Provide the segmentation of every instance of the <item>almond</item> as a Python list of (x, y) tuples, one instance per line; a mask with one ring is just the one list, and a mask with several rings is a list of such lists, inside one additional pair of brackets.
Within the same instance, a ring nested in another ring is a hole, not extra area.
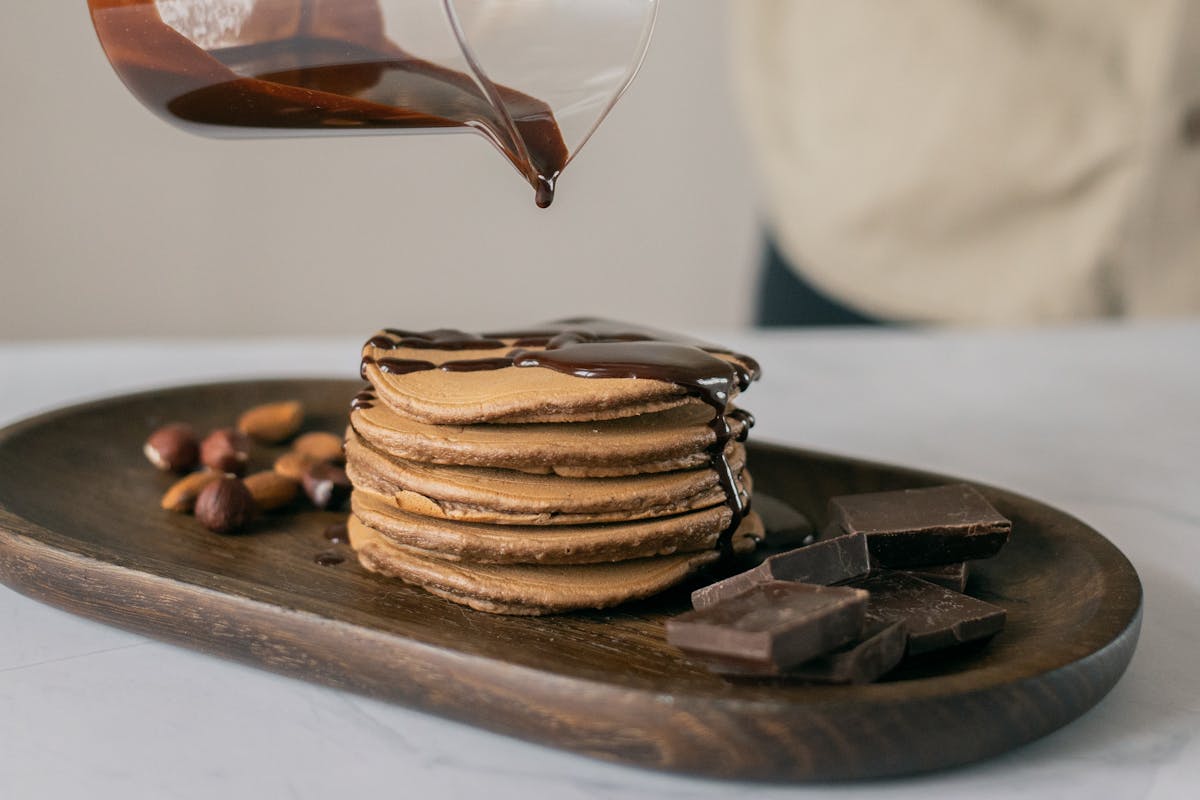
[(296, 498), (299, 491), (299, 484), (295, 481), (277, 473), (272, 470), (268, 470), (249, 475), (243, 481), (258, 509), (265, 512), (277, 510), (291, 504)]
[(277, 458), (273, 467), (274, 472), (297, 483), (301, 482), (305, 473), (317, 462), (310, 457), (293, 450), (291, 450)]
[(293, 450), (306, 456), (315, 462), (323, 462), (340, 463), (345, 461), (342, 437), (332, 433), (324, 432), (310, 432), (299, 437), (293, 444)]
[(160, 504), (163, 509), (174, 512), (185, 513), (192, 511), (199, 495), (206, 486), (222, 476), (218, 471), (203, 470), (187, 475), (176, 482), (164, 493)]
[(240, 432), (260, 442), (275, 444), (288, 440), (299, 431), (304, 417), (304, 407), (299, 401), (287, 401), (256, 406), (245, 411), (238, 419), (237, 428)]

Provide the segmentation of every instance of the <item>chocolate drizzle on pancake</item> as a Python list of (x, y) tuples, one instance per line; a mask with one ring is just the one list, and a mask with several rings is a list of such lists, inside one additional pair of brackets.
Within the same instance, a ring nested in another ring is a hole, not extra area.
[(375, 360), (376, 364), (381, 371), (388, 374), (404, 374), (435, 369), (437, 367), (432, 362), (421, 360), (402, 359), (385, 357)]
[(514, 363), (511, 355), (503, 357), (462, 360), (447, 362), (440, 367), (444, 372), (465, 372), (488, 371), (514, 366), (521, 366)]
[[(446, 329), (420, 333), (389, 328), (366, 343), (375, 349), (419, 349), (453, 351), (486, 350), (514, 347), (502, 356), (447, 361), (439, 365), (425, 360), (364, 356), (361, 371), (371, 364), (387, 374), (402, 374), (437, 369), (447, 372), (475, 372), (510, 368), (543, 368), (582, 378), (636, 379), (668, 382), (713, 408), (715, 418), (708, 424), (715, 437), (707, 452), (731, 513), (731, 522), (719, 539), (722, 553), (730, 553), (732, 537), (748, 510), (748, 502), (737, 489), (736, 478), (726, 455), (726, 447), (734, 437), (730, 417), (742, 423), (738, 437), (741, 441), (755, 421), (748, 412), (729, 408), (731, 397), (761, 375), (755, 360), (688, 339), (667, 336), (656, 331), (604, 321), (578, 319), (546, 325), (535, 330), (479, 335)], [(361, 408), (375, 398), (358, 395), (351, 407)], [(715, 354), (732, 355), (737, 364)]]
[(735, 389), (748, 385), (753, 378), (747, 370), (692, 345), (650, 340), (618, 341), (599, 341), (563, 334), (551, 340), (545, 350), (535, 351), (517, 349), (511, 355), (513, 365), (519, 367), (542, 367), (584, 378), (618, 378), (659, 380), (679, 386), (714, 409), (714, 417), (709, 426), (715, 436), (708, 453), (731, 512), (731, 523), (719, 539), (722, 552), (729, 552), (732, 536), (748, 509), (736, 485), (736, 478), (725, 454), (726, 447), (733, 435), (727, 414), (729, 401)]
[(755, 426), (755, 418), (751, 413), (743, 409), (735, 409), (729, 412), (729, 416), (743, 423), (743, 427), (736, 438), (740, 442), (744, 442), (748, 438), (749, 430)]
[[(390, 344), (376, 344), (375, 347), (396, 348), (402, 347), (415, 349), (452, 350), (498, 349), (508, 346), (505, 342), (493, 337), (485, 337), (453, 329), (440, 329), (424, 332), (414, 332), (388, 328), (383, 331), (393, 338)], [(377, 335), (371, 342), (385, 338)]]
[(351, 400), (351, 410), (365, 410), (373, 408), (376, 398), (373, 392), (369, 388), (361, 391)]

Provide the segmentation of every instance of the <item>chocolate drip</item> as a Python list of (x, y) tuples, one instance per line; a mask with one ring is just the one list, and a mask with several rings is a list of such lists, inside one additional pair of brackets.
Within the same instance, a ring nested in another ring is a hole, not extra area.
[(373, 408), (376, 397), (372, 391), (367, 389), (358, 393), (352, 400), (350, 405), (352, 410), (364, 410)]
[(755, 425), (755, 418), (751, 413), (743, 409), (734, 409), (729, 412), (730, 417), (742, 423), (742, 428), (737, 435), (737, 441), (742, 442), (746, 441), (748, 437), (750, 429)]
[(715, 437), (707, 452), (731, 512), (731, 522), (720, 538), (720, 547), (725, 554), (731, 552), (732, 536), (748, 510), (738, 489), (735, 475), (726, 455), (726, 448), (733, 437), (733, 428), (727, 415), (729, 401), (744, 372), (729, 362), (694, 346), (660, 341), (595, 342), (583, 340), (569, 334), (561, 334), (548, 349), (539, 351), (516, 350), (511, 357), (516, 367), (542, 367), (584, 378), (622, 378), (657, 380), (672, 383), (713, 408), (714, 417), (709, 426)]
[(397, 340), (390, 336), (381, 334), (372, 337), (367, 343), (370, 346), (380, 349), (393, 349), (399, 346)]
[(484, 337), (454, 329), (439, 329), (423, 332), (415, 332), (386, 328), (385, 333), (396, 338), (381, 346), (391, 349), (402, 348), (448, 350), (448, 351), (504, 348), (508, 346), (505, 342), (493, 337)]
[(516, 349), (511, 356), (512, 365), (519, 367), (543, 367), (583, 378), (622, 378), (657, 380), (675, 384), (723, 413), (737, 381), (736, 369), (733, 364), (695, 347), (665, 341), (581, 341), (573, 337), (561, 336), (544, 350)]
[(447, 372), (465, 372), (488, 371), (514, 366), (511, 356), (487, 358), (451, 361), (445, 363), (440, 366), (441, 370)]
[(328, 551), (318, 553), (314, 558), (315, 563), (321, 566), (336, 566), (345, 562), (345, 557), (335, 552)]
[(761, 376), (761, 369), (756, 361), (748, 357), (724, 351), (709, 351), (712, 352), (723, 352), (736, 358), (743, 359), (744, 364), (734, 364), (739, 391), (744, 391), (749, 388), (750, 384)]
[(377, 359), (374, 362), (381, 371), (388, 374), (404, 374), (435, 369), (436, 365), (428, 361), (385, 357)]
[(377, 337), (373, 337), (367, 344), (385, 349), (404, 347), (445, 350), (543, 347), (551, 349), (570, 343), (593, 342), (602, 343), (650, 341), (687, 345), (714, 354), (729, 355), (737, 361), (739, 388), (743, 390), (753, 381), (761, 377), (761, 368), (753, 358), (700, 340), (616, 321), (588, 318), (571, 318), (539, 325), (535, 328), (483, 333), (478, 335), (452, 329), (417, 332), (391, 328), (384, 329), (384, 334), (394, 337), (383, 344), (376, 344)]
[(548, 208), (553, 202), (557, 177), (557, 173), (552, 177), (548, 178), (543, 175), (538, 175), (534, 181), (535, 193), (535, 204), (540, 208)]
[(625, 323), (601, 319), (583, 318), (572, 318), (538, 325), (534, 328), (484, 333), (486, 337), (515, 341), (518, 346), (544, 346), (556, 337), (564, 335), (577, 336), (589, 341), (670, 341), (707, 348), (708, 344)]
[[(504, 340), (515, 341), (516, 347), (500, 357), (452, 360), (436, 365), (430, 361), (364, 356), (361, 369), (372, 363), (385, 373), (400, 374), (437, 369), (447, 372), (468, 372), (539, 367), (582, 378), (634, 379), (668, 382), (713, 408), (715, 418), (708, 424), (714, 439), (707, 452), (731, 513), (731, 522), (718, 541), (723, 554), (731, 552), (733, 535), (748, 511), (748, 502), (738, 489), (736, 477), (725, 452), (734, 434), (736, 420), (738, 441), (744, 440), (755, 419), (746, 410), (728, 408), (732, 395), (747, 388), (761, 373), (755, 360), (688, 339), (676, 338), (622, 324), (596, 320), (569, 320), (530, 331), (475, 335), (451, 329), (418, 333), (386, 328), (388, 349), (401, 348), (448, 350), (488, 349), (508, 346)], [(366, 344), (377, 348), (379, 335)], [(718, 354), (730, 354), (737, 362), (721, 358)]]
[(718, 477), (718, 481), (725, 495), (732, 517), (729, 525), (719, 538), (719, 547), (724, 557), (732, 554), (732, 537), (748, 510), (744, 498), (738, 489), (735, 476), (726, 454), (726, 448), (732, 437), (731, 427), (726, 416), (719, 410), (709, 426), (714, 434), (714, 441), (708, 450), (711, 464)]
[(734, 409), (729, 412), (729, 415), (743, 423), (748, 428), (752, 428), (756, 423), (755, 417), (748, 411), (738, 408), (740, 409)]
[(345, 544), (349, 542), (348, 527), (346, 523), (338, 523), (326, 527), (323, 533), (324, 538), (328, 541), (334, 544)]

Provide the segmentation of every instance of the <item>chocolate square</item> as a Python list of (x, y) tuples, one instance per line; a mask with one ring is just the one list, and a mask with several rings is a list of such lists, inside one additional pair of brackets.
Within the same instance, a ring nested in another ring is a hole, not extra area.
[(908, 629), (907, 655), (915, 655), (989, 637), (1001, 631), (1006, 621), (1006, 611), (999, 607), (946, 588), (902, 573), (885, 571), (854, 581), (853, 585), (871, 593), (865, 618), (872, 623), (904, 622)]
[(830, 527), (846, 533), (863, 533), (867, 535), (869, 551), (878, 566), (900, 568), (945, 564), (990, 557), (996, 554), (1008, 540), (1013, 526), (974, 488), (964, 483), (929, 488), (851, 495), (832, 498), (829, 503)]
[(904, 574), (960, 592), (965, 590), (970, 571), (969, 562), (961, 562), (952, 564), (937, 565), (899, 570)]
[(861, 634), (868, 595), (864, 590), (845, 587), (829, 587), (787, 582), (771, 582), (755, 586), (749, 590), (705, 608), (688, 612), (668, 620), (666, 624), (667, 642), (691, 654), (756, 662), (780, 668), (787, 668), (827, 653), (852, 641)]
[(867, 624), (861, 637), (855, 641), (826, 655), (818, 657), (789, 669), (780, 669), (768, 664), (728, 659), (702, 659), (705, 666), (712, 671), (734, 677), (761, 678), (778, 678), (802, 682), (834, 684), (860, 684), (875, 681), (899, 664), (905, 653), (908, 631), (903, 623), (872, 622)]
[(829, 585), (866, 575), (870, 569), (866, 537), (861, 534), (852, 534), (824, 541), (769, 557), (757, 567), (694, 591), (691, 597), (695, 609), (706, 608), (724, 599), (735, 596), (757, 585), (771, 581), (789, 581), (812, 584)]

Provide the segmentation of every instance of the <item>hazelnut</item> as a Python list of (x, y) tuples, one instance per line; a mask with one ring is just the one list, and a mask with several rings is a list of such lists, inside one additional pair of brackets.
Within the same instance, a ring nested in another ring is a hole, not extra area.
[(316, 508), (324, 510), (333, 510), (339, 508), (349, 496), (352, 486), (343, 467), (323, 462), (312, 465), (305, 473), (302, 482), (305, 492)]
[(187, 472), (196, 466), (199, 456), (199, 448), (194, 430), (186, 424), (177, 422), (162, 426), (152, 433), (145, 442), (143, 451), (149, 461), (160, 470), (174, 472)]
[(342, 464), (345, 460), (343, 438), (335, 434), (327, 432), (310, 432), (299, 437), (293, 444), (294, 451), (315, 461), (322, 461)]
[(183, 513), (192, 511), (200, 492), (210, 483), (221, 477), (221, 473), (214, 472), (209, 470), (204, 470), (186, 475), (171, 486), (162, 497), (160, 504), (163, 509), (174, 512)]
[(247, 436), (231, 428), (223, 428), (211, 432), (200, 444), (200, 457), (204, 465), (219, 472), (239, 475), (245, 472), (249, 458), (250, 443)]
[(231, 476), (224, 476), (209, 484), (200, 492), (195, 505), (195, 516), (208, 529), (214, 532), (224, 534), (235, 533), (244, 528), (254, 515), (255, 507), (253, 498), (241, 479)]
[(238, 430), (256, 440), (266, 443), (276, 444), (288, 440), (299, 431), (304, 417), (304, 408), (298, 400), (260, 405), (247, 410), (239, 418), (237, 426)]

